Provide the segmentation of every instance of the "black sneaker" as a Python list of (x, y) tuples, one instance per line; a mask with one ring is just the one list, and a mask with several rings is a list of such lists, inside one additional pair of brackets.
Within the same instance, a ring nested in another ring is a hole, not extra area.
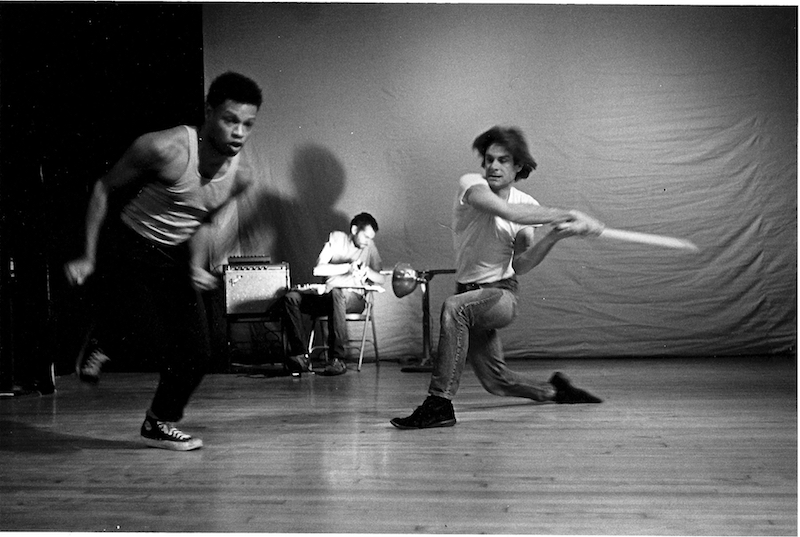
[(331, 362), (326, 365), (323, 370), (318, 373), (319, 375), (326, 376), (334, 376), (341, 375), (347, 372), (347, 367), (345, 363), (340, 359), (336, 358)]
[(159, 421), (147, 415), (141, 429), (141, 435), (146, 445), (151, 447), (179, 451), (187, 451), (197, 449), (203, 446), (202, 440), (191, 436), (180, 431), (171, 424), (167, 422)]
[(454, 426), (456, 423), (453, 406), (451, 401), (444, 398), (433, 396), (429, 396), (410, 416), (403, 418), (394, 418), (389, 422), (394, 426), (400, 429), (417, 429)]
[(104, 364), (111, 360), (102, 350), (95, 339), (89, 339), (79, 354), (76, 363), (76, 372), (80, 380), (84, 382), (96, 384), (99, 380), (99, 375)]
[(293, 355), (285, 358), (284, 363), (287, 370), (293, 373), (298, 373), (310, 371), (309, 363), (307, 355)]
[(556, 389), (556, 393), (554, 398), (554, 402), (562, 404), (577, 404), (602, 403), (602, 399), (595, 396), (586, 391), (573, 386), (567, 376), (560, 372), (556, 372), (552, 376), (549, 381)]

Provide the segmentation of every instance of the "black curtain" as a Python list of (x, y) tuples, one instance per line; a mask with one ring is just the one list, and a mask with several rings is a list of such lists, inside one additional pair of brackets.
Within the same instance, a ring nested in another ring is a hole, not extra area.
[(71, 371), (87, 322), (85, 291), (69, 288), (63, 275), (62, 264), (82, 252), (85, 209), (93, 183), (119, 158), (126, 147), (140, 134), (184, 123), (197, 124), (202, 120), (204, 84), (202, 40), (202, 10), (200, 4), (82, 4), (61, 3), (55, 4), (0, 4), (0, 247), (0, 380), (5, 390), (15, 385), (36, 385), (55, 362), (57, 373)]

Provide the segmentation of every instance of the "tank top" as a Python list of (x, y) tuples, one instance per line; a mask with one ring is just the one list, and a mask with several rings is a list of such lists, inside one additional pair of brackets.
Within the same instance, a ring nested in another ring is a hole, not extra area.
[(204, 183), (198, 169), (198, 137), (195, 127), (185, 126), (188, 138), (189, 156), (186, 169), (176, 183), (168, 185), (160, 181), (148, 182), (129, 203), (122, 209), (121, 218), (124, 223), (140, 235), (159, 244), (173, 246), (183, 243), (191, 237), (202, 224), (208, 214), (221, 206), (230, 197), (234, 184), (240, 155), (234, 156), (224, 175)]

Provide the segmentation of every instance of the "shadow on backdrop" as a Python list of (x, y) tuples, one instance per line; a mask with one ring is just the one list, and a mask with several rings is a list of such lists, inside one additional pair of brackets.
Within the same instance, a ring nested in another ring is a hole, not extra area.
[[(343, 164), (329, 149), (315, 144), (306, 144), (295, 149), (289, 175), (296, 194), (290, 197), (265, 189), (239, 202), (239, 230), (241, 255), (268, 255), (274, 265), (286, 261), (289, 265), (292, 285), (323, 280), (312, 275), (317, 258), (331, 231), (347, 231), (352, 217), (335, 209), (345, 189), (346, 175)], [(227, 352), (229, 345), (224, 314), (224, 293), (218, 293), (209, 319), (212, 342), (212, 371), (223, 371), (229, 368), (228, 359), (247, 363), (263, 361), (265, 355), (259, 353), (268, 337), (263, 326), (249, 322), (245, 334), (231, 334), (232, 339), (244, 338), (244, 345), (231, 343), (232, 356)]]
[(243, 254), (248, 255), (265, 254), (271, 256), (273, 263), (287, 261), (290, 265), (292, 284), (305, 283), (313, 281), (312, 271), (318, 255), (330, 232), (336, 230), (347, 231), (351, 216), (337, 210), (336, 206), (345, 189), (346, 175), (344, 167), (338, 158), (327, 148), (314, 144), (307, 144), (295, 149), (291, 167), (291, 177), (296, 193), (294, 197), (284, 197), (273, 192), (262, 191), (252, 199), (244, 202), (244, 210), (240, 220)]

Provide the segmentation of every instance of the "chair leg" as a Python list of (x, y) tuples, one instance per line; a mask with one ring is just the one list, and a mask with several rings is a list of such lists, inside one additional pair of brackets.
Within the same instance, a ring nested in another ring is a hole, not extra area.
[(375, 355), (375, 359), (376, 367), (380, 366), (379, 365), (379, 359), (377, 339), (376, 326), (374, 315), (370, 315), (370, 321), (372, 329), (372, 341)]
[(361, 371), (363, 361), (364, 349), (365, 345), (368, 326), (372, 317), (372, 303), (367, 303), (365, 314), (365, 320), (363, 329), (362, 334), (357, 370)]
[[(328, 350), (326, 339), (327, 336), (324, 323), (325, 319), (316, 318), (312, 318), (311, 328), (309, 333), (309, 337), (307, 346), (309, 371), (312, 371), (312, 356), (314, 352), (320, 350), (320, 359), (326, 359)], [(321, 345), (315, 345), (315, 338), (318, 331), (321, 341)], [(316, 329), (319, 324), (319, 330)]]
[(307, 351), (309, 355), (311, 354), (314, 346), (315, 332), (315, 326), (316, 322), (312, 320), (312, 325), (310, 330), (308, 342), (307, 347)]

